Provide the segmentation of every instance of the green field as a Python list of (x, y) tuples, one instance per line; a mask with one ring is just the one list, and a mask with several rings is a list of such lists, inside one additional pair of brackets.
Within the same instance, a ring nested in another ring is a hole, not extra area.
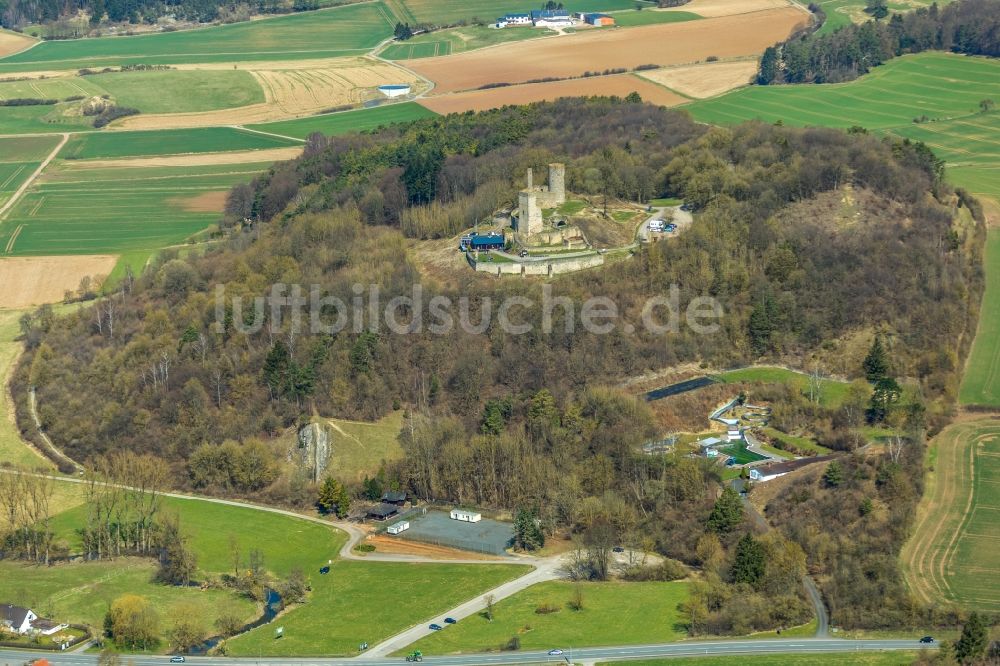
[(66, 159), (121, 158), (131, 157), (252, 150), (294, 146), (301, 143), (294, 140), (251, 132), (229, 127), (207, 127), (189, 129), (110, 132), (92, 132), (73, 135), (60, 154), (60, 158)]
[(922, 603), (949, 604), (991, 612), (1000, 611), (1000, 569), (996, 555), (996, 538), (1000, 531), (1000, 425), (992, 419), (951, 424), (931, 441), (928, 453), (928, 473), (912, 536), (901, 553), (901, 561), (911, 589)]
[(173, 113), (206, 111), (231, 108), (265, 102), (265, 96), (259, 84), (249, 72), (237, 70), (175, 71), (156, 71), (110, 73), (86, 77), (92, 79), (121, 105), (136, 108), (145, 113)]
[[(768, 366), (756, 366), (725, 372), (714, 377), (719, 381), (727, 383), (787, 384), (796, 388), (805, 394), (809, 388), (810, 378), (807, 374), (780, 367)], [(829, 407), (835, 407), (841, 404), (847, 396), (850, 387), (848, 383), (827, 379), (820, 379), (819, 386), (820, 395), (819, 400), (820, 404)]]
[(17, 190), (31, 175), (38, 167), (42, 161), (58, 144), (58, 137), (16, 137), (6, 138), (0, 137), (0, 206), (6, 203)]
[(263, 91), (249, 72), (238, 70), (218, 70), (196, 71), (163, 70), (156, 71), (116, 72), (96, 75), (0, 82), (0, 99), (24, 98), (63, 99), (73, 96), (90, 97), (108, 95), (124, 106), (136, 108), (145, 113), (171, 113), (215, 110), (265, 102)]
[(966, 405), (1000, 406), (1000, 231), (991, 228), (987, 236), (984, 261), (986, 276), (986, 287), (979, 318), (977, 331), (969, 357), (967, 361), (959, 394), (959, 401)]
[[(830, 654), (816, 653), (765, 655), (740, 655), (737, 662), (753, 666), (786, 666), (791, 663), (800, 666), (909, 666), (915, 662), (918, 652), (852, 652), (848, 654)], [(655, 660), (637, 660), (627, 662), (632, 666), (729, 666), (734, 663), (734, 657), (728, 656), (688, 657)], [(600, 662), (606, 664), (612, 662)]]
[(62, 621), (87, 624), (99, 630), (111, 602), (121, 594), (137, 594), (148, 598), (158, 610), (164, 626), (174, 604), (191, 605), (203, 620), (207, 635), (212, 631), (214, 620), (224, 614), (234, 615), (246, 621), (254, 619), (257, 613), (254, 602), (226, 590), (167, 586), (153, 583), (156, 565), (149, 559), (123, 559), (114, 561), (86, 562), (45, 567), (15, 562), (0, 562), (0, 598), (10, 602), (31, 607), (38, 614)]
[(554, 35), (554, 31), (546, 29), (537, 29), (530, 27), (518, 27), (506, 29), (494, 29), (483, 26), (465, 26), (418, 35), (404, 42), (395, 42), (386, 47), (379, 55), (390, 60), (403, 60), (455, 54), (494, 45)]
[(674, 10), (666, 11), (650, 10), (638, 11), (622, 11), (611, 14), (615, 20), (616, 26), (627, 27), (689, 21), (704, 18), (695, 13)]
[[(279, 576), (286, 575), (293, 567), (299, 567), (308, 572), (336, 557), (346, 540), (344, 533), (331, 527), (275, 513), (203, 501), (164, 497), (161, 512), (175, 514), (179, 517), (182, 530), (189, 537), (192, 550), (198, 555), (198, 568), (207, 573), (220, 573), (231, 571), (233, 567), (230, 552), (230, 535), (238, 539), (245, 554), (255, 547), (262, 552), (266, 569)], [(59, 514), (53, 519), (52, 526), (55, 533), (70, 544), (71, 550), (77, 551), (81, 541), (75, 530), (86, 521), (87, 506), (79, 506)]]
[[(606, 583), (579, 583), (583, 598), (583, 609), (578, 611), (570, 607), (576, 583), (564, 581), (552, 581), (537, 584), (496, 604), (493, 623), (480, 615), (475, 615), (417, 642), (414, 646), (427, 654), (441, 654), (463, 652), (496, 651), (513, 636), (519, 636), (522, 649), (531, 650), (608, 645), (671, 642), (687, 636), (677, 605), (687, 597), (688, 585), (682, 582)], [(542, 605), (558, 608), (557, 612), (540, 614), (535, 611)]]
[(52, 133), (92, 129), (92, 119), (79, 115), (79, 103), (61, 103), (54, 105), (6, 107), (0, 107), (0, 133), (9, 134), (27, 134)]
[(307, 117), (298, 119), (254, 125), (247, 125), (247, 128), (303, 139), (313, 132), (319, 132), (328, 136), (375, 129), (384, 125), (433, 117), (438, 115), (413, 101), (365, 109)]
[(273, 626), (265, 626), (225, 642), (227, 654), (231, 656), (277, 655), (300, 656), (320, 655), (327, 656), (356, 654), (360, 642), (376, 643), (420, 622), (427, 621), (465, 601), (476, 597), (504, 582), (528, 572), (528, 567), (513, 565), (419, 564), (347, 561), (334, 561), (328, 576), (311, 575), (313, 589), (308, 603), (284, 614), (280, 620), (285, 636), (275, 641)]
[(128, 64), (170, 64), (315, 58), (365, 53), (390, 35), (395, 22), (381, 2), (346, 5), (337, 8), (299, 13), (235, 24), (158, 34), (44, 42), (31, 49), (0, 60), (0, 72), (90, 68)]
[[(1000, 197), (1000, 178), (995, 177), (1000, 156), (1000, 111), (980, 113), (979, 101), (995, 97), (1000, 81), (1000, 60), (929, 52), (893, 59), (857, 81), (841, 84), (773, 86), (750, 86), (713, 99), (693, 103), (685, 107), (699, 121), (715, 124), (730, 124), (752, 119), (796, 125), (826, 126), (844, 128), (859, 125), (876, 132), (925, 141), (955, 170), (949, 172), (952, 180), (960, 185), (966, 184), (974, 192)], [(928, 117), (926, 122), (914, 123), (914, 118)]]
[[(487, 23), (506, 13), (526, 12), (538, 8), (541, 3), (530, 0), (513, 0), (499, 4), (491, 0), (393, 0), (387, 3), (401, 21), (413, 23), (430, 23), (440, 25), (453, 24), (463, 20), (478, 19), (482, 22)], [(593, 12), (635, 8), (636, 0), (564, 0), (565, 9), (570, 12)]]
[(78, 168), (70, 162), (50, 166), (42, 178), (35, 182), (13, 208), (0, 228), (0, 248), (7, 248), (12, 235), (17, 234), (9, 255), (89, 254), (158, 249), (185, 241), (190, 236), (209, 227), (219, 219), (219, 212), (206, 212), (198, 206), (198, 197), (215, 192), (226, 192), (236, 183), (248, 181), (270, 164), (245, 164), (196, 167), (149, 167)]

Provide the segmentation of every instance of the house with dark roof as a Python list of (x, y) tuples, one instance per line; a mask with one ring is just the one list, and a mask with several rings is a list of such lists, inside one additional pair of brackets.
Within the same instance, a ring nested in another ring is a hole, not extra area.
[(10, 604), (4, 604), (0, 606), (0, 625), (1, 625), (20, 635), (27, 634), (32, 628), (32, 622), (39, 617), (30, 609)]
[(388, 491), (383, 494), (381, 499), (382, 503), (400, 506), (404, 505), (407, 499), (407, 493), (404, 491)]
[(367, 517), (375, 520), (384, 521), (398, 513), (398, 507), (392, 504), (383, 503), (367, 509)]

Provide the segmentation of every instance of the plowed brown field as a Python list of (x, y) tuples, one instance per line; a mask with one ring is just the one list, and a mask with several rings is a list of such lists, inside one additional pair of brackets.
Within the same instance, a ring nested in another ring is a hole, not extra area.
[(689, 101), (663, 87), (629, 74), (534, 84), (526, 84), (485, 90), (454, 93), (421, 99), (420, 103), (428, 109), (442, 114), (472, 110), (477, 111), (513, 104), (524, 104), (539, 101), (556, 99), (560, 97), (601, 95), (606, 96), (615, 95), (623, 97), (634, 91), (639, 93), (645, 101), (665, 106), (674, 106)]
[(457, 55), (414, 60), (407, 63), (408, 67), (436, 83), (434, 94), (471, 90), (493, 83), (521, 83), (537, 78), (578, 76), (585, 72), (621, 68), (632, 69), (643, 64), (672, 65), (701, 62), (710, 56), (726, 58), (759, 54), (767, 47), (787, 37), (795, 27), (809, 20), (798, 8), (785, 7), (746, 14), (679, 23), (652, 25), (619, 30), (585, 32), (564, 37), (530, 41), (501, 49), (489, 48)]

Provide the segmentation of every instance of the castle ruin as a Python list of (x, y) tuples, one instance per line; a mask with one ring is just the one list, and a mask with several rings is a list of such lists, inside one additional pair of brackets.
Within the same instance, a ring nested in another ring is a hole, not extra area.
[(550, 163), (548, 167), (548, 186), (537, 186), (533, 185), (533, 173), (531, 168), (527, 169), (526, 186), (519, 194), (516, 229), (519, 235), (525, 238), (541, 233), (543, 229), (543, 217), (542, 210), (556, 207), (566, 201), (565, 186), (565, 165), (560, 163)]

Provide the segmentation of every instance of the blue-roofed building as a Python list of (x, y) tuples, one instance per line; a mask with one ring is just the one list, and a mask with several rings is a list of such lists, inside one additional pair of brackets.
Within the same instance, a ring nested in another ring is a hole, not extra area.
[(460, 248), (465, 251), (472, 250), (482, 251), (503, 249), (505, 245), (505, 238), (501, 232), (491, 232), (487, 234), (478, 234), (474, 233), (463, 236), (460, 242)]

